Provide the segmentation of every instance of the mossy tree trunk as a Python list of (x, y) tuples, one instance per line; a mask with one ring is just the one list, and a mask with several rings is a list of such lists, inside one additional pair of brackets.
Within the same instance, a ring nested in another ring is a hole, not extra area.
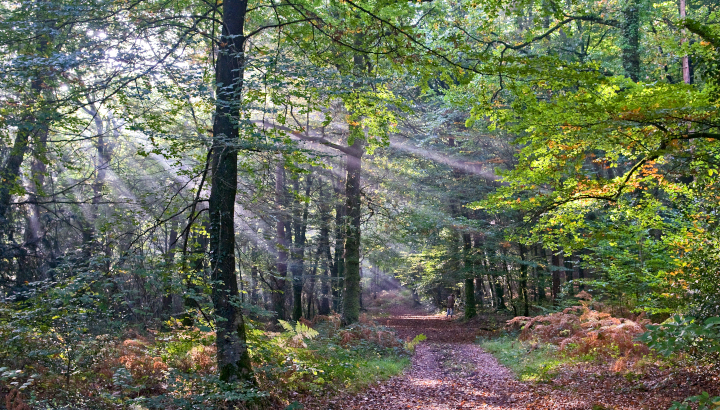
[(246, 340), (245, 326), (240, 303), (235, 260), (235, 202), (237, 190), (237, 149), (239, 134), (239, 114), (245, 62), (244, 51), (245, 44), (244, 25), (247, 8), (247, 0), (224, 0), (223, 5), (223, 24), (215, 70), (217, 99), (213, 127), (213, 140), (211, 160), (212, 182), (209, 201), (210, 255), (212, 290), (212, 299), (215, 315), (216, 339), (218, 371), (221, 380), (228, 382), (241, 380), (254, 381)]

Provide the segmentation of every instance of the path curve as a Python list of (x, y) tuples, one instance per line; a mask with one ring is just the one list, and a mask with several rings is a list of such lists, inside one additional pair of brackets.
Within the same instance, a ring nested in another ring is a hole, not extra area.
[(510, 371), (498, 363), (496, 359), (473, 343), (478, 335), (484, 332), (481, 322), (461, 325), (442, 316), (406, 315), (379, 321), (396, 329), (401, 339), (408, 340), (420, 333), (426, 334), (427, 340), (417, 347), (409, 371), (360, 394), (340, 400), (332, 410), (371, 409), (425, 409), (429, 410), (472, 409), (519, 409), (527, 407), (514, 405), (521, 397), (525, 402), (530, 396), (523, 384), (515, 381)]
[(305, 409), (332, 410), (399, 410), (404, 409), (455, 410), (485, 409), (506, 410), (532, 409), (537, 410), (655, 410), (668, 408), (672, 400), (677, 400), (678, 396), (656, 397), (663, 392), (647, 387), (640, 389), (633, 382), (617, 383), (612, 379), (620, 379), (627, 382), (622, 374), (604, 372), (598, 367), (579, 367), (555, 378), (549, 383), (523, 383), (515, 380), (511, 372), (475, 343), (477, 336), (488, 332), (488, 318), (477, 318), (467, 324), (449, 320), (442, 316), (400, 315), (378, 320), (382, 324), (395, 328), (402, 340), (408, 340), (420, 333), (427, 335), (427, 340), (418, 345), (410, 367), (404, 374), (373, 386), (356, 395), (341, 395), (322, 405), (308, 405)]

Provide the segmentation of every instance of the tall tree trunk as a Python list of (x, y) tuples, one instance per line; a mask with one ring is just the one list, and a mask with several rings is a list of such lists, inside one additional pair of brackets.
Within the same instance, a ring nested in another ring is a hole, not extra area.
[(497, 299), (497, 306), (498, 310), (501, 309), (506, 309), (504, 294), (503, 284), (501, 282), (501, 277), (498, 275), (493, 276), (495, 288), (495, 292)]
[(484, 309), (484, 283), (482, 275), (478, 274), (474, 277), (475, 283), (475, 287), (476, 295), (475, 299), (481, 310)]
[(329, 273), (329, 269), (331, 265), (331, 257), (329, 240), (330, 208), (323, 195), (323, 185), (321, 181), (319, 188), (319, 197), (320, 229), (318, 243), (318, 247), (321, 276), (321, 297), (318, 314), (322, 315), (326, 315), (330, 314), (330, 306), (331, 290)]
[[(293, 208), (293, 226), (294, 238), (293, 242), (290, 268), (293, 279), (293, 312), (292, 319), (298, 321), (302, 316), (302, 299), (304, 268), (304, 262), (307, 222), (309, 207), (309, 202), (306, 202), (302, 207), (296, 199)], [(309, 199), (312, 183), (312, 178), (308, 174), (306, 181), (305, 197)], [(294, 180), (294, 188), (297, 194), (300, 188), (299, 179)]]
[(176, 218), (173, 218), (170, 222), (170, 231), (167, 240), (164, 258), (165, 258), (166, 273), (165, 271), (166, 279), (165, 288), (163, 298), (163, 312), (174, 314), (180, 313), (180, 296), (175, 292), (176, 288), (175, 284), (177, 283), (176, 270), (173, 265), (174, 263), (175, 253), (178, 237), (178, 222)]
[[(335, 234), (334, 259), (332, 275), (332, 279), (333, 285), (332, 289), (333, 303), (333, 310), (337, 313), (340, 309), (340, 302), (342, 298), (342, 290), (344, 285), (343, 281), (345, 268), (345, 263), (344, 246), (346, 230), (345, 215), (345, 205), (339, 200), (335, 210)], [(335, 188), (336, 197), (340, 198), (344, 196), (344, 191), (339, 183)]]
[(223, 22), (215, 71), (217, 99), (213, 125), (212, 168), (212, 183), (209, 201), (210, 253), (212, 288), (212, 298), (215, 315), (217, 357), (219, 377), (222, 381), (231, 382), (238, 380), (254, 380), (246, 339), (245, 324), (240, 306), (235, 259), (235, 204), (237, 188), (237, 147), (239, 136), (239, 115), (245, 63), (244, 50), (245, 44), (244, 25), (247, 8), (247, 0), (224, 0), (223, 5)]
[(279, 160), (276, 169), (276, 178), (275, 182), (276, 196), (276, 206), (279, 208), (276, 223), (276, 249), (277, 253), (276, 266), (277, 273), (275, 277), (271, 280), (275, 287), (271, 291), (271, 296), (273, 309), (276, 313), (276, 319), (286, 319), (285, 300), (285, 289), (288, 266), (288, 245), (286, 227), (286, 215), (285, 202), (286, 197), (285, 192), (285, 171), (281, 160)]
[(520, 243), (519, 246), (519, 250), (521, 259), (520, 270), (521, 271), (520, 278), (520, 289), (521, 297), (523, 301), (524, 305), (524, 316), (529, 316), (529, 300), (527, 286), (527, 250), (524, 244)]
[(517, 308), (515, 302), (514, 304), (514, 299), (512, 285), (511, 274), (507, 260), (508, 254), (505, 252), (503, 252), (504, 256), (502, 263), (506, 275), (505, 275), (508, 292), (509, 299), (511, 304), (514, 316), (517, 316)]
[(485, 272), (485, 276), (487, 277), (488, 288), (489, 292), (488, 298), (491, 307), (496, 307), (497, 305), (495, 298), (497, 296), (493, 287), (493, 282), (492, 277), (490, 271), (491, 266), (487, 257), (486, 251), (483, 248), (481, 262), (483, 264), (483, 268)]
[[(482, 275), (478, 270), (484, 269), (481, 262), (479, 269), (475, 269), (475, 290), (476, 294), (475, 299), (478, 304), (480, 309), (484, 309), (484, 294), (485, 292), (483, 279)], [(474, 233), (473, 238), (473, 247), (474, 251), (473, 260), (473, 264), (477, 263), (478, 253), (482, 251), (482, 241), (480, 235)]]
[(252, 306), (258, 306), (258, 254), (257, 247), (253, 245), (251, 252), (251, 260), (250, 285), (250, 302)]
[(638, 82), (640, 77), (640, 52), (639, 54), (640, 22), (639, 5), (637, 0), (627, 0), (622, 10), (624, 20), (621, 27), (623, 36), (622, 43), (622, 59), (623, 67), (627, 77), (631, 78), (634, 82)]
[[(690, 67), (690, 61), (688, 55), (684, 55), (682, 58), (682, 72), (683, 80), (686, 84), (690, 84), (692, 81)], [(685, 20), (686, 16), (686, 0), (680, 0), (679, 7), (680, 18)], [(683, 37), (680, 44), (687, 42), (687, 38)], [(683, 30), (683, 35), (685, 34), (685, 30)]]
[[(9, 212), (13, 188), (20, 183), (20, 169), (27, 151), (32, 141), (37, 144), (36, 151), (44, 153), (52, 117), (50, 110), (52, 95), (47, 83), (49, 72), (43, 67), (39, 67), (30, 85), (30, 92), (25, 106), (38, 108), (25, 113), (17, 124), (11, 124), (17, 126), (13, 147), (7, 155), (5, 163), (0, 171), (0, 235), (9, 233)], [(34, 41), (37, 45), (36, 52), (39, 61), (48, 57), (48, 53), (53, 49), (55, 26), (54, 20), (42, 16), (43, 8), (36, 5), (38, 13), (38, 21), (42, 21), (46, 26), (42, 27)]]
[(312, 265), (312, 271), (310, 276), (308, 289), (307, 293), (307, 305), (306, 316), (305, 316), (307, 320), (312, 320), (313, 315), (313, 311), (312, 307), (315, 294), (315, 285), (317, 272), (317, 268), (319, 260), (322, 256), (319, 250), (318, 251)]
[(345, 256), (343, 307), (343, 323), (347, 325), (359, 321), (360, 307), (361, 290), (360, 286), (361, 276), (360, 267), (361, 225), (361, 159), (364, 152), (364, 136), (360, 135), (363, 131), (354, 125), (350, 134), (356, 136), (346, 155), (346, 200), (345, 211), (347, 218), (347, 229), (345, 237), (344, 258)]
[[(570, 255), (564, 254), (562, 256), (562, 264), (565, 270), (565, 282), (571, 281), (575, 279), (574, 274), (574, 265)], [(576, 292), (575, 291), (576, 284), (573, 284), (572, 292)]]
[(471, 235), (467, 233), (462, 234), (463, 244), (465, 279), (465, 318), (469, 319), (477, 315), (476, 309), (474, 279), (475, 276), (473, 267), (472, 256), (472, 242)]
[(584, 280), (586, 275), (585, 274), (585, 270), (584, 270), (581, 256), (579, 256), (583, 254), (583, 250), (579, 255), (577, 254), (576, 253), (575, 258), (578, 268), (578, 279), (580, 283), (579, 286), (579, 291), (583, 291), (585, 288)]
[(560, 261), (560, 256), (555, 252), (551, 252), (552, 256), (551, 256), (552, 290), (552, 296), (553, 304), (557, 305), (559, 302), (558, 298), (560, 294), (561, 280), (561, 271), (562, 267)]
[(34, 159), (31, 168), (31, 175), (32, 179), (29, 184), (28, 197), (30, 204), (26, 234), (25, 244), (29, 249), (37, 258), (41, 240), (41, 232), (42, 228), (41, 217), (41, 208), (37, 202), (43, 189), (45, 176), (47, 170), (46, 161), (47, 141), (49, 134), (49, 127), (44, 127), (39, 132), (36, 144), (33, 151)]
[[(537, 299), (539, 303), (547, 300), (546, 289), (546, 269), (542, 268), (539, 265), (535, 267), (536, 279), (537, 289), (536, 287)], [(543, 253), (542, 249), (540, 245), (536, 244), (533, 248), (534, 259), (538, 259)], [(543, 266), (547, 266), (547, 258), (542, 256), (542, 261), (544, 262)]]

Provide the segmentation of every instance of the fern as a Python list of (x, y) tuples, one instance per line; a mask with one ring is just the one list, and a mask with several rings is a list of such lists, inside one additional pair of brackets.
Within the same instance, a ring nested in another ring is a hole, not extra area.
[(290, 323), (283, 320), (279, 320), (280, 325), (283, 327), (291, 338), (295, 338), (306, 339), (310, 340), (316, 337), (319, 333), (314, 329), (300, 322), (296, 323), (295, 327)]
[(406, 349), (412, 352), (419, 343), (427, 339), (427, 337), (423, 334), (418, 334), (418, 335), (414, 337), (411, 341), (405, 343), (405, 345)]

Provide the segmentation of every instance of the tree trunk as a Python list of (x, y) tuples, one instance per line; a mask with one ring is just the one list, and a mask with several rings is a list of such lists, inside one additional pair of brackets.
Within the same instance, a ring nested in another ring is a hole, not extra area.
[(640, 31), (639, 6), (636, 0), (628, 0), (625, 4), (622, 11), (624, 18), (622, 25), (622, 63), (627, 77), (631, 78), (634, 82), (638, 82), (640, 77), (640, 60), (639, 45)]
[(561, 271), (562, 267), (560, 263), (560, 256), (554, 252), (551, 251), (552, 255), (551, 257), (552, 263), (551, 262), (552, 284), (552, 296), (553, 304), (557, 305), (559, 302), (558, 298), (560, 294), (561, 280)]
[(474, 278), (475, 282), (475, 288), (476, 294), (475, 299), (481, 310), (484, 309), (484, 283), (482, 275), (478, 275)]
[(527, 270), (527, 250), (524, 244), (519, 244), (519, 249), (521, 260), (520, 268), (521, 272), (520, 277), (520, 292), (524, 305), (524, 316), (529, 316), (529, 300), (527, 286), (527, 277), (528, 279)]
[[(332, 274), (332, 282), (333, 310), (337, 313), (340, 309), (340, 302), (342, 298), (342, 290), (344, 285), (343, 280), (345, 268), (344, 244), (346, 231), (345, 220), (345, 208), (343, 203), (338, 201), (335, 212), (335, 236), (334, 259)], [(345, 195), (341, 185), (335, 186), (335, 193), (338, 198)]]
[(318, 252), (314, 261), (313, 262), (312, 272), (310, 276), (308, 290), (306, 293), (307, 295), (307, 305), (306, 316), (305, 316), (307, 320), (312, 320), (313, 314), (313, 302), (315, 294), (315, 286), (317, 271), (318, 262), (322, 255)]
[(236, 273), (235, 252), (235, 200), (237, 189), (237, 146), (239, 135), (239, 113), (244, 71), (244, 26), (247, 4), (247, 0), (224, 0), (223, 5), (223, 23), (216, 65), (216, 103), (213, 127), (212, 166), (212, 182), (209, 203), (210, 253), (212, 288), (212, 298), (215, 315), (217, 357), (219, 377), (222, 381), (231, 382), (242, 380), (254, 381), (246, 340), (245, 325), (239, 302), (239, 292)]
[(498, 310), (502, 309), (506, 309), (506, 307), (504, 297), (504, 292), (503, 285), (501, 282), (500, 276), (493, 276), (495, 288), (495, 292), (497, 299), (497, 308)]
[(507, 253), (503, 251), (504, 257), (502, 263), (504, 269), (506, 274), (505, 276), (509, 299), (511, 304), (514, 316), (517, 316), (517, 308), (515, 302), (514, 304), (514, 299), (512, 287), (511, 273), (507, 261)]
[[(562, 257), (562, 264), (565, 270), (565, 282), (571, 281), (575, 279), (574, 274), (574, 265), (572, 260), (570, 256), (563, 254)], [(576, 292), (575, 288), (577, 284), (573, 283), (572, 292)]]
[(325, 201), (323, 194), (323, 184), (320, 182), (319, 191), (319, 195), (320, 201), (319, 205), (320, 221), (320, 229), (318, 243), (318, 248), (321, 277), (321, 297), (319, 309), (319, 315), (330, 315), (330, 309), (331, 288), (330, 284), (329, 269), (331, 265), (331, 257), (329, 239), (330, 208)]
[(474, 279), (475, 276), (473, 267), (471, 251), (472, 251), (472, 244), (471, 235), (467, 233), (462, 235), (463, 241), (465, 280), (465, 318), (469, 319), (477, 315), (476, 309)]
[[(290, 268), (293, 279), (293, 312), (292, 319), (296, 321), (302, 317), (302, 297), (305, 249), (307, 222), (309, 206), (307, 201), (301, 209), (300, 202), (295, 199), (293, 209), (293, 226), (294, 238), (293, 242)], [(309, 197), (312, 184), (312, 180), (309, 174), (306, 181), (305, 198)], [(298, 178), (294, 182), (294, 188), (296, 192), (299, 191), (300, 184)]]
[(286, 319), (285, 300), (285, 289), (288, 265), (288, 246), (286, 228), (286, 209), (284, 209), (285, 201), (285, 174), (282, 160), (279, 160), (276, 169), (276, 179), (275, 183), (276, 195), (276, 205), (279, 209), (276, 221), (276, 250), (277, 254), (276, 265), (277, 274), (272, 280), (274, 286), (271, 290), (272, 307), (276, 314), (276, 319)]
[(586, 275), (585, 274), (585, 269), (584, 271), (581, 255), (585, 252), (581, 251), (580, 255), (575, 255), (576, 262), (578, 267), (578, 279), (580, 283), (579, 286), (579, 291), (583, 291), (585, 288), (584, 280)]
[(345, 212), (347, 218), (344, 253), (345, 261), (343, 305), (343, 323), (347, 325), (357, 322), (359, 318), (361, 293), (360, 284), (360, 247), (361, 233), (360, 229), (361, 217), (361, 160), (364, 149), (363, 135), (358, 135), (363, 131), (357, 127), (352, 126), (351, 135), (355, 134), (355, 138), (346, 157), (346, 197)]
[[(682, 58), (682, 70), (683, 82), (687, 84), (691, 84), (692, 80), (691, 75), (689, 55), (684, 55)], [(686, 16), (686, 0), (680, 0), (679, 7), (680, 18), (685, 20)], [(683, 37), (680, 44), (687, 42), (687, 38)], [(685, 30), (683, 30), (684, 35)]]
[[(45, 144), (47, 140), (52, 114), (43, 111), (48, 109), (48, 102), (53, 96), (47, 84), (48, 73), (41, 66), (31, 84), (29, 101), (24, 106), (31, 107), (38, 107), (36, 111), (30, 111), (23, 115), (17, 128), (12, 148), (6, 157), (6, 161), (0, 172), (0, 234), (8, 234), (8, 220), (13, 188), (20, 182), (20, 168), (31, 141), (33, 140), (38, 142), (37, 150), (41, 150), (44, 154)], [(44, 57), (49, 48), (53, 48), (54, 34), (40, 34), (35, 40), (38, 55)], [(48, 32), (54, 32), (55, 24), (51, 21), (44, 20), (47, 25)]]
[(250, 285), (250, 302), (252, 306), (258, 306), (258, 265), (257, 261), (258, 257), (258, 253), (257, 248), (253, 245), (251, 252), (251, 260)]
[[(538, 302), (542, 302), (547, 300), (546, 287), (546, 268), (542, 268), (538, 265), (535, 269), (537, 284), (536, 293), (537, 291), (537, 298)], [(540, 245), (535, 245), (533, 253), (536, 260), (542, 255), (545, 256)], [(547, 258), (543, 256), (544, 266), (548, 267), (547, 266)]]

